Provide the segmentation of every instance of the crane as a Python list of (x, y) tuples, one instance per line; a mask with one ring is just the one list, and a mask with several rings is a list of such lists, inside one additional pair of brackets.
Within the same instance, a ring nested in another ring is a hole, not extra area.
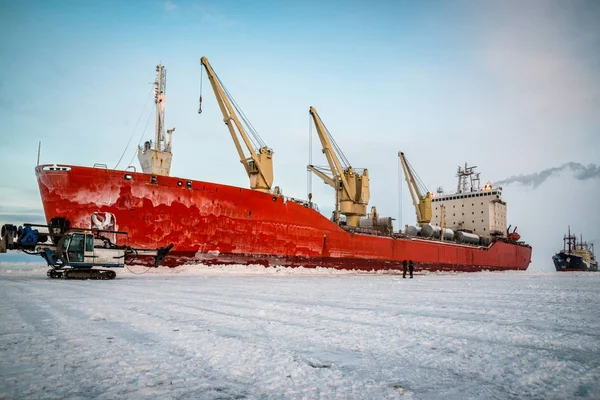
[(403, 168), (405, 179), (407, 183), (416, 212), (417, 219), (417, 223), (421, 226), (428, 224), (431, 220), (431, 197), (432, 195), (423, 184), (418, 177), (402, 152), (398, 152), (398, 157), (399, 157)]
[[(201, 61), (201, 65), (205, 67), (207, 74), (223, 116), (223, 119), (228, 128), (239, 155), (240, 161), (243, 165), (250, 179), (250, 185), (251, 189), (263, 192), (270, 192), (273, 181), (273, 151), (266, 146), (251, 124), (237, 105), (212, 68), (207, 58), (202, 56)], [(246, 126), (252, 135), (254, 140), (254, 144), (251, 140), (235, 111), (237, 110)], [(247, 149), (249, 156), (245, 154), (240, 141), (240, 137)], [(200, 102), (202, 102), (202, 96), (200, 96)]]
[[(313, 119), (322, 147), (322, 151), (326, 156), (329, 166), (329, 171), (322, 167), (317, 167), (313, 165), (308, 165), (307, 169), (311, 171), (321, 178), (327, 184), (335, 189), (336, 193), (336, 206), (334, 214), (334, 221), (339, 224), (339, 214), (346, 215), (346, 225), (352, 227), (358, 227), (360, 223), (360, 217), (367, 215), (366, 210), (370, 195), (368, 170), (364, 169), (362, 174), (352, 168), (348, 161), (323, 123), (314, 107), (310, 107), (309, 111)], [(330, 171), (331, 176), (326, 173)]]

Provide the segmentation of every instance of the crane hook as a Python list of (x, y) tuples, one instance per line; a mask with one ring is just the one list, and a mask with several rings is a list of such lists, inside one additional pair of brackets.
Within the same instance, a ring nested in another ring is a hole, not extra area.
[(199, 107), (198, 114), (201, 114), (202, 112), (202, 97), (200, 94), (199, 101)]

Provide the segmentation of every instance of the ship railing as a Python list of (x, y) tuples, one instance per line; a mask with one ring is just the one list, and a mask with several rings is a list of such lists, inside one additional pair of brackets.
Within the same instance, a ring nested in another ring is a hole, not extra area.
[(284, 199), (284, 203), (291, 202), (302, 205), (308, 208), (310, 208), (318, 212), (319, 212), (319, 208), (317, 204), (308, 200), (298, 199), (292, 197), (284, 196), (280, 196)]
[(346, 232), (353, 233), (363, 234), (368, 235), (377, 236), (392, 237), (396, 238), (395, 233), (391, 232), (387, 232), (375, 229), (367, 228), (353, 227), (345, 226), (341, 226)]

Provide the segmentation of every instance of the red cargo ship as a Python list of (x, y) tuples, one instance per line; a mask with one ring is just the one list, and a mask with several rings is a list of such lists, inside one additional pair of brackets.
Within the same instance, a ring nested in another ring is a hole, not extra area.
[[(419, 270), (477, 271), (484, 270), (525, 270), (530, 263), (531, 247), (518, 241), (519, 235), (488, 229), (488, 241), (463, 225), (460, 231), (447, 228), (456, 225), (456, 221), (446, 221), (443, 214), (444, 204), (485, 200), (488, 207), (505, 205), (491, 185), (479, 190), (435, 197), (429, 193), (420, 197), (416, 213), (421, 227), (408, 227), (404, 233), (393, 233), (390, 218), (379, 218), (375, 210), (369, 215), (364, 211), (368, 202), (368, 174), (365, 169), (361, 174), (344, 164), (344, 168), (331, 150), (331, 139), (315, 110), (310, 108), (332, 171), (330, 176), (315, 166), (308, 166), (336, 190), (336, 211), (331, 219), (322, 215), (313, 202), (284, 197), (277, 188), (272, 188), (272, 151), (264, 145), (254, 152), (220, 81), (204, 57), (202, 60), (251, 183), (250, 189), (168, 176), (171, 162), (170, 130), (163, 134), (165, 73), (163, 66), (157, 66), (158, 78), (156, 84), (157, 125), (155, 143), (146, 142), (138, 154), (143, 172), (64, 165), (38, 165), (35, 169), (47, 222), (66, 221), (72, 226), (111, 229), (128, 232), (131, 247), (154, 248), (176, 244), (162, 264), (175, 267), (186, 263), (221, 264), (253, 264), (287, 266), (324, 267), (367, 270), (401, 269), (402, 260), (413, 260)], [(250, 151), (250, 156), (244, 156), (235, 128)], [(439, 218), (439, 226), (423, 223), (433, 210), (433, 223)], [(449, 238), (448, 232), (456, 232), (456, 238)], [(419, 208), (429, 211), (419, 216)], [(441, 212), (438, 218), (438, 204)]]

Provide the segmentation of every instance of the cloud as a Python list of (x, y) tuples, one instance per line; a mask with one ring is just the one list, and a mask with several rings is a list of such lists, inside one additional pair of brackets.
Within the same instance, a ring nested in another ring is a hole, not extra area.
[(168, 12), (172, 12), (178, 9), (179, 8), (178, 5), (177, 5), (172, 2), (168, 0), (164, 2), (163, 1), (163, 6), (166, 11)]
[(238, 22), (232, 19), (218, 8), (214, 6), (202, 3), (180, 4), (176, 4), (169, 0), (162, 3), (164, 10), (168, 13), (173, 13), (177, 12), (178, 16), (186, 15), (189, 16), (193, 16), (195, 23), (196, 21), (199, 25), (223, 28), (230, 28), (238, 26)]
[(560, 166), (525, 175), (519, 174), (496, 182), (496, 185), (504, 185), (513, 183), (517, 183), (528, 186), (531, 186), (535, 189), (550, 177), (566, 170), (572, 171), (575, 178), (579, 180), (597, 179), (600, 178), (600, 167), (594, 164), (590, 164), (587, 166), (574, 162), (569, 162)]
[(600, 105), (600, 77), (597, 73), (598, 54), (596, 50), (600, 39), (600, 31), (593, 16), (600, 17), (600, 7), (592, 2), (533, 1), (487, 3), (482, 22), (486, 24), (481, 44), (481, 53), (484, 64), (491, 75), (503, 88), (504, 100), (529, 117), (571, 118), (595, 113)]

